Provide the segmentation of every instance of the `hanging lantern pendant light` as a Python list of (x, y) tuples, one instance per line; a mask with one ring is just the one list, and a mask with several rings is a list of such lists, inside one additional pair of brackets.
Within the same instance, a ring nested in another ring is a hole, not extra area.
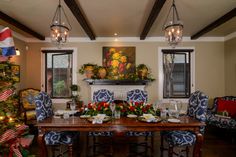
[[(176, 8), (175, 1), (176, 0), (173, 0), (172, 6), (171, 7), (168, 13), (168, 15), (165, 21), (163, 28), (165, 32), (165, 37), (171, 47), (172, 45), (173, 49), (178, 43), (182, 41), (183, 28), (183, 24), (182, 21), (180, 21), (178, 13)], [(172, 18), (170, 18), (170, 15), (172, 9)], [(167, 20), (170, 19), (170, 20), (168, 23)]]
[[(54, 42), (58, 45), (63, 44), (61, 43), (66, 43), (69, 33), (70, 29), (71, 31), (71, 26), (63, 8), (61, 5), (61, 0), (59, 0), (59, 4), (54, 15), (51, 26), (50, 25), (51, 33), (51, 38), (52, 42)], [(62, 21), (65, 20), (65, 22)]]

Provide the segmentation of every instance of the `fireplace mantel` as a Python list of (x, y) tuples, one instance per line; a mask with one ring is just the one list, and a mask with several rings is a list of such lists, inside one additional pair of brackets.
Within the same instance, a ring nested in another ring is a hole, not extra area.
[(151, 81), (147, 80), (136, 80), (138, 81), (130, 80), (113, 80), (103, 79), (99, 80), (89, 79), (84, 79), (84, 81), (86, 81), (90, 87), (91, 89), (91, 100), (92, 102), (93, 94), (94, 92), (101, 89), (106, 89), (114, 93), (114, 99), (117, 100), (126, 100), (127, 96), (126, 96), (128, 91), (135, 89), (145, 90), (145, 86)]
[(84, 81), (88, 83), (90, 85), (146, 85), (151, 81), (149, 80), (117, 80), (101, 79), (84, 79)]

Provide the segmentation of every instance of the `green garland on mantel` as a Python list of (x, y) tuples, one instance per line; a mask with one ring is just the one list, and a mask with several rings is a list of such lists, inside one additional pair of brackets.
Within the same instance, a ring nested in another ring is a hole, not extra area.
[[(105, 78), (100, 78), (98, 75), (98, 70), (99, 68), (103, 68), (107, 70), (107, 73), (109, 73), (109, 72), (106, 67), (100, 66), (99, 66), (96, 64), (90, 63), (86, 63), (88, 64), (84, 64), (80, 67), (79, 72), (80, 74), (84, 74), (86, 70), (86, 67), (90, 67), (93, 69), (89, 69), (95, 74), (90, 78), (88, 79), (100, 80), (104, 80), (102, 79), (108, 80), (106, 79), (111, 80), (131, 80), (135, 81), (142, 80), (155, 81), (155, 78), (152, 76), (150, 68), (148, 68), (148, 66), (144, 64), (139, 64), (139, 65), (135, 67), (136, 72), (127, 74), (126, 75), (125, 77), (119, 78), (118, 79), (110, 78), (108, 74)], [(140, 78), (140, 77), (138, 73), (138, 72), (143, 70), (145, 69), (147, 70), (147, 74), (145, 78)]]

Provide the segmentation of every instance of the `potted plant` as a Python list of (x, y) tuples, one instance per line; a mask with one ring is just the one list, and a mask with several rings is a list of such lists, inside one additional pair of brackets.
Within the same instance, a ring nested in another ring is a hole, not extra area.
[[(70, 87), (70, 88), (72, 92), (72, 97), (71, 95), (72, 100), (71, 102), (75, 101), (74, 102), (78, 105), (76, 106), (81, 107), (83, 103), (84, 102), (80, 101), (80, 96), (78, 94), (79, 89), (80, 90), (79, 86), (76, 84), (72, 84)], [(67, 108), (69, 108), (68, 105)]]
[(96, 70), (97, 74), (97, 77), (100, 79), (105, 79), (107, 75), (107, 69), (106, 68), (102, 66), (98, 66)]
[(76, 84), (72, 84), (70, 88), (72, 92), (73, 97), (74, 96), (77, 96), (79, 90), (79, 86)]
[(80, 75), (81, 74), (85, 74), (87, 78), (92, 78), (94, 75), (94, 70), (96, 69), (97, 65), (96, 64), (88, 63), (87, 64), (83, 64), (79, 70)]
[(148, 70), (149, 70), (147, 66), (144, 64), (140, 64), (136, 67), (136, 71), (139, 78), (143, 80), (143, 79), (147, 79), (148, 75)]

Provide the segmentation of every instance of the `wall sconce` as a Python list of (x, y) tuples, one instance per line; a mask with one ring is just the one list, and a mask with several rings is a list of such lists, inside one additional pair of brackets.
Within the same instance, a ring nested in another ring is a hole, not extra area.
[(19, 49), (16, 48), (15, 52), (16, 50), (16, 56), (19, 56), (20, 54), (20, 53)]

